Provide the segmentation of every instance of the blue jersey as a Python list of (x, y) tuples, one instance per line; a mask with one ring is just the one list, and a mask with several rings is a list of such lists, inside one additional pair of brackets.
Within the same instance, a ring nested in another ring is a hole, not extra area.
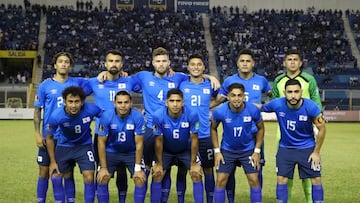
[(245, 103), (245, 106), (243, 110), (239, 112), (233, 112), (229, 106), (229, 102), (226, 102), (214, 109), (212, 116), (215, 123), (217, 124), (221, 122), (223, 127), (223, 131), (221, 144), (221, 148), (229, 151), (240, 152), (246, 151), (254, 149), (255, 145), (253, 136), (252, 131), (252, 123), (257, 123), (263, 120), (260, 111), (253, 103)]
[(198, 112), (200, 126), (198, 134), (198, 138), (203, 138), (210, 137), (210, 106), (211, 98), (215, 97), (217, 92), (211, 87), (211, 83), (208, 79), (204, 79), (204, 82), (198, 84), (194, 83), (189, 80), (185, 81), (180, 84), (180, 88), (183, 93), (185, 104), (190, 111)]
[[(66, 88), (70, 86), (79, 86), (83, 88), (87, 95), (91, 92), (88, 88), (88, 82), (85, 78), (69, 77), (66, 81), (62, 83), (54, 80), (55, 79), (48, 79), (44, 81), (39, 85), (35, 99), (34, 106), (39, 108), (43, 108), (43, 120), (42, 133), (44, 138), (46, 138), (46, 126), (49, 121), (50, 116), (52, 112), (58, 108), (63, 107), (63, 102), (62, 91)], [(58, 134), (54, 134), (54, 138), (56, 139)]]
[(262, 98), (262, 93), (267, 93), (271, 91), (271, 88), (268, 82), (265, 77), (262, 76), (255, 73), (254, 73), (252, 78), (246, 79), (241, 78), (238, 73), (235, 74), (225, 79), (222, 86), (219, 91), (220, 94), (225, 97), (227, 96), (228, 92), (227, 90), (230, 85), (234, 83), (240, 83), (244, 85), (245, 89), (245, 100), (246, 102), (255, 103), (261, 104)]
[(100, 123), (99, 136), (107, 136), (106, 147), (106, 152), (122, 152), (120, 153), (129, 152), (136, 152), (135, 135), (143, 135), (145, 131), (144, 119), (141, 113), (135, 109), (131, 109), (130, 114), (124, 118), (122, 118), (117, 114), (115, 108), (107, 110), (103, 113), (100, 119)]
[[(133, 80), (132, 77), (119, 77), (118, 79), (114, 80), (106, 80), (103, 82), (99, 82), (96, 76), (93, 78), (89, 79), (89, 84), (91, 92), (92, 93), (94, 94), (94, 103), (99, 107), (104, 110), (109, 109), (113, 109), (114, 107), (114, 100), (115, 96), (118, 91), (124, 90), (130, 93), (131, 91), (135, 91), (136, 92), (140, 90), (140, 87), (135, 85)], [(96, 123), (95, 126), (95, 133), (98, 134), (99, 122), (99, 118), (95, 118)]]
[(163, 150), (170, 153), (174, 153), (174, 154), (183, 152), (187, 150), (190, 150), (190, 146), (191, 142), (190, 135), (192, 133), (198, 133), (199, 125), (198, 116), (196, 112), (191, 112), (184, 106), (183, 111), (179, 118), (173, 118), (168, 114), (167, 107), (163, 107), (157, 111), (153, 114), (154, 134), (156, 136), (163, 135)]
[(58, 127), (60, 127), (59, 135), (57, 143), (57, 146), (62, 146), (69, 147), (79, 145), (83, 145), (92, 144), (91, 127), (90, 129), (91, 122), (95, 116), (100, 117), (102, 112), (100, 108), (93, 104), (85, 102), (83, 106), (78, 114), (74, 116), (70, 115), (65, 112), (65, 107), (56, 109), (51, 115), (49, 121), (47, 129), (47, 133), (53, 135)]
[(147, 121), (146, 126), (153, 129), (152, 118), (152, 114), (157, 110), (165, 105), (166, 98), (168, 90), (174, 88), (178, 88), (181, 82), (186, 80), (189, 77), (182, 73), (176, 73), (171, 77), (166, 76), (162, 78), (156, 77), (154, 72), (142, 71), (134, 75), (135, 84), (141, 86), (146, 120)]
[(281, 135), (279, 145), (281, 147), (301, 149), (308, 148), (315, 146), (315, 141), (312, 122), (315, 118), (321, 114), (321, 110), (315, 102), (309, 99), (303, 98), (303, 103), (299, 109), (292, 109), (288, 107), (285, 96), (281, 98), (277, 98), (262, 106), (262, 110), (266, 112), (276, 112), (277, 118), (280, 128), (280, 133)]

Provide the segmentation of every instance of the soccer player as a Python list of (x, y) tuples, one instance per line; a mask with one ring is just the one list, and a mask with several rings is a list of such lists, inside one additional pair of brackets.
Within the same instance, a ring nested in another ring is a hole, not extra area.
[[(303, 93), (302, 96), (303, 98), (307, 98), (312, 100), (318, 105), (321, 110), (322, 108), (321, 99), (319, 93), (318, 87), (315, 78), (311, 75), (307, 73), (302, 71), (301, 66), (302, 68), (302, 58), (301, 54), (298, 50), (290, 49), (286, 52), (283, 64), (286, 69), (285, 73), (282, 74), (276, 77), (273, 84), (272, 94), (272, 98), (277, 98), (285, 96), (284, 91), (286, 82), (291, 79), (297, 79), (301, 84)], [(309, 203), (313, 202), (311, 198), (311, 181), (308, 179), (302, 179), (302, 184), (307, 202)], [(288, 202), (291, 203), (292, 199), (291, 193), (293, 182), (290, 178), (288, 181), (288, 192), (289, 190), (288, 198), (289, 196)], [(280, 130), (278, 129), (276, 136), (276, 143), (278, 143), (280, 139)], [(316, 128), (314, 128), (316, 135)]]
[[(266, 112), (275, 112), (279, 123), (281, 134), (278, 151), (276, 156), (277, 182), (276, 194), (278, 202), (288, 202), (288, 180), (293, 178), (294, 169), (296, 164), (298, 165), (299, 175), (301, 179), (310, 178), (312, 185), (312, 202), (323, 202), (324, 198), (323, 189), (321, 181), (321, 169), (320, 150), (325, 137), (325, 125), (323, 116), (320, 107), (313, 101), (302, 97), (301, 83), (295, 79), (289, 79), (285, 84), (285, 97), (277, 98), (262, 106), (262, 110)], [(315, 140), (313, 128), (313, 123), (319, 130)]]
[[(37, 160), (39, 167), (39, 176), (37, 186), (37, 198), (39, 203), (46, 202), (46, 195), (48, 187), (49, 171), (49, 167), (50, 161), (46, 146), (46, 125), (49, 121), (51, 113), (58, 108), (63, 108), (63, 98), (61, 94), (64, 89), (70, 86), (74, 85), (82, 87), (89, 93), (87, 89), (87, 81), (82, 78), (77, 78), (69, 77), (69, 72), (73, 64), (74, 63), (70, 53), (64, 52), (59, 52), (53, 56), (53, 61), (55, 72), (53, 78), (45, 80), (40, 84), (35, 97), (34, 107), (34, 119), (35, 137), (38, 148), (38, 153)], [(64, 182), (65, 189), (67, 200), (67, 202), (75, 202), (75, 187), (73, 175), (68, 176), (70, 177), (65, 177)], [(41, 113), (43, 109), (43, 119), (42, 126), (41, 128)], [(58, 131), (54, 136), (55, 142), (59, 133)]]
[(139, 203), (143, 203), (145, 199), (146, 188), (145, 185), (146, 177), (144, 172), (141, 168), (141, 163), (143, 152), (143, 136), (145, 128), (143, 115), (138, 111), (132, 108), (132, 104), (131, 95), (126, 91), (120, 91), (116, 93), (114, 102), (115, 109), (109, 109), (104, 112), (100, 119), (100, 123), (98, 141), (99, 158), (100, 162), (100, 169), (97, 176), (98, 183), (97, 188), (98, 203), (109, 203), (109, 195), (108, 184), (112, 175), (118, 166), (126, 166), (130, 172), (135, 184), (134, 197), (134, 202)]
[[(245, 89), (245, 102), (257, 104), (262, 104), (262, 95), (265, 94), (270, 97), (271, 93), (271, 88), (268, 82), (265, 77), (257, 74), (253, 72), (253, 68), (255, 64), (254, 57), (254, 53), (249, 49), (242, 49), (239, 53), (237, 61), (238, 73), (235, 74), (225, 79), (222, 86), (219, 91), (219, 94), (217, 95), (215, 105), (217, 105), (225, 101), (227, 97), (228, 92), (227, 90), (230, 85), (234, 83), (239, 83), (244, 85)], [(235, 193), (235, 180), (234, 171), (229, 177), (226, 189), (227, 191), (227, 196), (230, 203), (234, 203)], [(262, 144), (261, 157), (261, 166), (258, 172), (261, 188), (263, 181), (262, 168), (265, 164), (264, 149)], [(253, 124), (253, 133), (255, 138), (257, 130), (256, 124)]]
[(190, 175), (193, 182), (193, 188), (194, 202), (198, 203), (203, 202), (204, 197), (203, 194), (202, 173), (202, 169), (197, 156), (198, 150), (198, 138), (199, 122), (197, 112), (188, 110), (184, 105), (183, 93), (179, 89), (175, 88), (167, 91), (166, 107), (161, 108), (153, 114), (154, 134), (156, 136), (155, 141), (155, 146), (156, 162), (153, 168), (153, 180), (151, 186), (151, 203), (160, 202), (161, 198), (162, 179), (165, 172), (171, 168), (172, 162), (176, 160), (184, 165), (190, 171)]
[[(95, 167), (95, 163), (93, 151), (93, 145), (90, 126), (92, 121), (95, 116), (100, 117), (102, 112), (100, 108), (92, 104), (85, 102), (86, 95), (82, 88), (77, 86), (69, 86), (62, 93), (64, 101), (64, 108), (59, 108), (53, 111), (47, 124), (47, 148), (50, 158), (49, 175), (53, 177), (53, 187), (55, 199), (56, 202), (65, 202), (65, 198), (64, 189), (62, 185), (62, 177), (67, 177), (71, 174), (76, 162), (79, 166), (84, 180), (84, 199), (86, 203), (94, 202), (95, 194), (94, 175)], [(54, 135), (59, 127), (60, 131), (56, 147), (54, 143)]]
[[(245, 102), (246, 98), (245, 90), (243, 85), (239, 83), (233, 83), (228, 87), (227, 102), (215, 108), (212, 115), (211, 128), (211, 135), (213, 143), (215, 156), (215, 165), (217, 173), (216, 183), (214, 193), (214, 203), (221, 203), (225, 202), (225, 188), (229, 176), (234, 170), (237, 164), (241, 165), (247, 177), (250, 188), (250, 198), (251, 202), (262, 202), (262, 195), (261, 188), (258, 177), (258, 171), (260, 168), (260, 154), (264, 136), (264, 124), (259, 109), (253, 104), (249, 102)], [(223, 128), (221, 147), (219, 147), (217, 128), (221, 121)], [(253, 123), (255, 123), (257, 127), (256, 138), (256, 143), (254, 142), (253, 131)]]
[(203, 74), (206, 68), (204, 62), (203, 56), (199, 54), (194, 54), (189, 57), (188, 68), (189, 74), (190, 76), (188, 80), (181, 83), (180, 86), (180, 90), (183, 92), (185, 105), (189, 109), (198, 113), (200, 126), (198, 133), (199, 145), (199, 153), (205, 177), (204, 181), (206, 193), (206, 198), (208, 203), (213, 203), (213, 195), (215, 184), (213, 169), (214, 165), (214, 157), (212, 141), (210, 135), (210, 107), (211, 103), (216, 96), (217, 91), (212, 88), (209, 80), (203, 77)]
[[(105, 73), (106, 75), (106, 80), (99, 82), (96, 77), (89, 79), (89, 85), (90, 89), (94, 96), (94, 102), (96, 105), (104, 110), (114, 108), (114, 99), (117, 92), (121, 90), (125, 90), (129, 92), (134, 91), (139, 91), (139, 87), (135, 86), (131, 77), (121, 77), (120, 73), (122, 70), (123, 65), (121, 52), (117, 50), (109, 50), (105, 55), (105, 66), (107, 70)], [(125, 203), (126, 196), (128, 184), (127, 183), (127, 178), (126, 169), (124, 166), (120, 166), (117, 170), (116, 183), (118, 190), (118, 198), (120, 203)], [(99, 128), (99, 119), (95, 118), (96, 121), (95, 128), (94, 149), (96, 162), (98, 162), (97, 144), (97, 140)]]

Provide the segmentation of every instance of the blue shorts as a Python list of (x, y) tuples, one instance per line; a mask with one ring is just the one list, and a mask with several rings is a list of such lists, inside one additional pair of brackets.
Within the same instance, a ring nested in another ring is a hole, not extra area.
[(252, 150), (241, 152), (235, 152), (222, 149), (221, 148), (221, 152), (223, 156), (225, 163), (225, 164), (220, 163), (219, 168), (217, 171), (219, 173), (226, 173), (231, 174), (235, 167), (241, 165), (246, 175), (247, 174), (254, 173), (258, 173), (258, 169), (257, 171), (249, 162), (249, 158), (253, 153), (254, 150)]
[(206, 138), (200, 138), (199, 141), (199, 153), (201, 161), (202, 167), (205, 168), (213, 168), (214, 166), (214, 153), (212, 141), (210, 136)]
[[(38, 146), (38, 150), (37, 161), (38, 165), (43, 166), (49, 166), (50, 164), (50, 158), (47, 150), (46, 141), (44, 141), (45, 143), (44, 147), (39, 148)], [(54, 145), (56, 148), (57, 141), (58, 140), (54, 140)]]
[[(165, 170), (169, 170), (173, 164), (174, 166), (175, 164), (173, 163), (177, 163), (176, 165), (180, 165), (181, 164), (183, 165), (189, 170), (191, 166), (191, 151), (189, 150), (190, 151), (185, 151), (181, 153), (172, 153), (163, 151), (163, 169)], [(201, 162), (199, 156), (197, 156), (196, 161), (197, 163), (201, 164)]]
[(296, 163), (298, 166), (299, 177), (302, 179), (309, 178), (321, 177), (321, 170), (315, 171), (311, 168), (311, 162), (307, 162), (309, 157), (313, 151), (314, 147), (303, 149), (291, 149), (287, 148), (279, 147), (278, 151), (276, 155), (276, 160), (277, 176), (283, 176), (288, 178), (293, 179), (294, 171)]
[(131, 176), (134, 174), (135, 160), (135, 152), (125, 153), (115, 152), (117, 153), (111, 152), (106, 152), (106, 156), (107, 166), (109, 173), (113, 174), (119, 166), (122, 166), (127, 167), (129, 172), (130, 172)]
[(95, 170), (95, 163), (93, 150), (93, 146), (91, 145), (79, 145), (81, 146), (67, 147), (57, 146), (55, 150), (55, 156), (59, 169), (60, 173), (66, 173), (72, 171), (76, 163), (79, 165), (80, 171), (87, 170)]
[(143, 156), (145, 164), (145, 165), (150, 166), (152, 166), (152, 164), (155, 159), (155, 149), (154, 151), (155, 143), (155, 137), (153, 134), (153, 129), (148, 127), (146, 127), (144, 135), (144, 141)]

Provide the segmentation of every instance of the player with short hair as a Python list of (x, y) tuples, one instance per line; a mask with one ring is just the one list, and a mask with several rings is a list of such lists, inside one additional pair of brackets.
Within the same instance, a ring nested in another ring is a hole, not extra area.
[[(239, 53), (237, 60), (238, 73), (232, 75), (225, 79), (219, 91), (219, 94), (217, 95), (215, 105), (217, 105), (225, 101), (227, 97), (228, 92), (227, 90), (230, 85), (234, 83), (239, 83), (244, 85), (245, 89), (245, 102), (257, 104), (262, 104), (262, 95), (265, 94), (270, 97), (271, 93), (271, 87), (265, 77), (252, 71), (255, 65), (254, 54), (252, 50), (248, 49), (242, 49)], [(234, 171), (229, 177), (228, 182), (226, 187), (227, 195), (229, 202), (232, 203), (235, 201), (235, 180)], [(262, 144), (261, 157), (261, 166), (258, 172), (261, 188), (263, 181), (262, 168), (265, 164), (264, 147)], [(257, 129), (255, 124), (253, 124), (253, 129), (254, 139), (256, 136)]]
[[(288, 180), (293, 178), (294, 169), (296, 164), (298, 165), (299, 175), (301, 179), (311, 178), (312, 188), (312, 196), (311, 198), (313, 202), (324, 202), (324, 194), (321, 179), (321, 167), (320, 150), (324, 141), (325, 135), (325, 122), (321, 110), (315, 102), (309, 99), (302, 98), (301, 82), (295, 79), (289, 79), (285, 84), (285, 89), (284, 93), (285, 97), (277, 98), (262, 106), (262, 110), (266, 112), (275, 112), (279, 123), (281, 134), (278, 151), (276, 156), (277, 178), (277, 183), (276, 194), (278, 202), (288, 202)], [(315, 139), (313, 128), (313, 123), (317, 127), (319, 131)]]
[[(53, 78), (43, 81), (38, 87), (34, 103), (34, 119), (35, 137), (38, 149), (37, 161), (39, 166), (39, 176), (37, 186), (37, 198), (39, 203), (46, 202), (46, 196), (48, 187), (49, 171), (50, 158), (49, 157), (46, 146), (46, 125), (49, 121), (51, 113), (55, 110), (63, 107), (63, 98), (61, 94), (65, 88), (75, 85), (84, 88), (87, 93), (89, 93), (87, 86), (87, 81), (83, 78), (79, 78), (69, 77), (69, 72), (74, 63), (71, 54), (66, 52), (59, 52), (53, 56), (53, 63), (55, 71)], [(72, 173), (70, 176), (64, 178), (64, 183), (67, 202), (75, 202), (75, 185)], [(43, 121), (41, 127), (41, 112), (43, 109)], [(58, 136), (59, 132), (54, 135), (55, 143)]]
[[(259, 109), (253, 104), (249, 102), (245, 102), (246, 98), (245, 89), (244, 85), (237, 83), (233, 83), (228, 87), (227, 102), (215, 108), (212, 115), (211, 128), (211, 135), (214, 147), (215, 157), (215, 165), (217, 173), (216, 183), (214, 193), (214, 203), (220, 203), (225, 202), (225, 188), (229, 175), (233, 172), (235, 167), (240, 163), (243, 168), (250, 186), (250, 196), (251, 202), (262, 202), (262, 189), (259, 182), (258, 175), (258, 171), (260, 167), (260, 154), (264, 136), (264, 123)], [(221, 145), (219, 147), (217, 128), (220, 122), (222, 123), (223, 129)], [(256, 142), (254, 142), (253, 131), (253, 123), (257, 125)]]
[(98, 134), (98, 146), (100, 169), (97, 176), (98, 181), (97, 190), (97, 194), (99, 203), (104, 203), (109, 202), (109, 193), (108, 184), (113, 173), (120, 166), (126, 166), (130, 172), (135, 184), (134, 195), (134, 202), (139, 203), (143, 203), (145, 199), (146, 188), (145, 185), (146, 177), (141, 165), (143, 150), (143, 135), (145, 130), (144, 117), (140, 112), (132, 108), (132, 102), (131, 95), (126, 91), (123, 90), (116, 93), (114, 103), (115, 109), (107, 109), (103, 114), (100, 119)]
[(209, 203), (213, 202), (213, 195), (215, 184), (213, 169), (214, 165), (214, 159), (213, 147), (211, 138), (210, 133), (210, 109), (211, 103), (216, 96), (217, 91), (212, 88), (209, 80), (203, 77), (203, 74), (206, 68), (204, 62), (204, 57), (200, 54), (194, 54), (190, 55), (188, 64), (187, 68), (190, 76), (188, 80), (182, 82), (179, 89), (183, 92), (185, 105), (189, 109), (198, 113), (200, 126), (198, 133), (199, 147), (199, 153), (205, 177), (204, 180), (206, 195), (207, 202)]
[[(297, 79), (301, 84), (303, 93), (302, 96), (303, 98), (307, 98), (312, 100), (318, 105), (321, 110), (322, 108), (321, 99), (318, 88), (316, 80), (313, 76), (306, 72), (302, 71), (302, 56), (300, 51), (295, 49), (289, 49), (286, 53), (284, 58), (283, 65), (286, 69), (285, 73), (278, 75), (275, 79), (273, 85), (272, 94), (272, 98), (279, 98), (285, 96), (285, 84), (288, 80), (293, 79)], [(305, 196), (308, 203), (312, 203), (311, 194), (311, 181), (308, 179), (302, 179), (302, 184), (304, 191)], [(290, 178), (288, 181), (288, 190), (289, 192), (288, 197), (288, 202), (291, 203), (292, 201), (292, 197), (291, 193), (293, 182)], [(276, 138), (277, 144), (280, 139), (280, 131), (278, 127)], [(316, 132), (317, 130), (315, 127), (314, 129)]]
[[(96, 105), (104, 110), (114, 108), (114, 99), (117, 92), (121, 90), (125, 90), (129, 92), (133, 91), (137, 92), (141, 89), (135, 85), (133, 80), (131, 76), (125, 77), (120, 76), (123, 67), (122, 54), (119, 50), (112, 49), (106, 52), (105, 57), (105, 68), (108, 70), (104, 73), (106, 76), (106, 80), (99, 82), (97, 77), (91, 78), (89, 80), (89, 87), (94, 96), (94, 102)], [(128, 184), (127, 183), (127, 178), (126, 167), (120, 165), (118, 169), (117, 168), (116, 184), (118, 191), (118, 198), (120, 203), (125, 203), (127, 191)], [(99, 119), (95, 117), (95, 126), (94, 147), (95, 157), (98, 164), (97, 142), (99, 127)]]
[(174, 88), (167, 91), (166, 107), (161, 108), (153, 114), (154, 134), (156, 136), (155, 141), (155, 145), (156, 161), (153, 167), (153, 180), (151, 186), (151, 202), (160, 202), (161, 198), (162, 179), (165, 172), (170, 168), (175, 160), (183, 164), (190, 172), (191, 178), (193, 182), (193, 189), (194, 203), (203, 202), (204, 197), (203, 194), (202, 173), (202, 169), (197, 156), (198, 150), (198, 138), (199, 122), (197, 113), (188, 109), (184, 105), (184, 100), (181, 90)]
[[(50, 158), (49, 175), (54, 177), (53, 182), (54, 197), (56, 202), (65, 202), (65, 198), (64, 189), (62, 185), (62, 177), (69, 176), (72, 172), (76, 163), (79, 165), (84, 181), (84, 198), (85, 202), (94, 202), (95, 194), (94, 175), (95, 167), (95, 163), (93, 151), (93, 145), (91, 131), (91, 122), (95, 116), (101, 116), (102, 110), (98, 107), (90, 103), (85, 102), (86, 95), (82, 88), (77, 86), (69, 86), (62, 93), (64, 101), (64, 108), (59, 108), (53, 111), (47, 124), (47, 148)], [(54, 143), (54, 136), (58, 127), (60, 130), (56, 147)]]

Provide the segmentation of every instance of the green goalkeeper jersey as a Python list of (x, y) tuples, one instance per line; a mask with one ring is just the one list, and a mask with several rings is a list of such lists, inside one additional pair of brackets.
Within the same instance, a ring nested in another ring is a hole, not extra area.
[[(303, 92), (302, 97), (310, 99), (317, 103), (321, 110), (322, 108), (321, 100), (317, 83), (314, 77), (308, 73), (302, 71), (301, 73), (292, 79), (297, 79), (301, 84)], [(290, 78), (285, 74), (287, 73), (282, 73), (276, 77), (273, 84), (272, 93), (272, 98), (277, 98), (286, 96), (284, 94), (285, 84)]]

